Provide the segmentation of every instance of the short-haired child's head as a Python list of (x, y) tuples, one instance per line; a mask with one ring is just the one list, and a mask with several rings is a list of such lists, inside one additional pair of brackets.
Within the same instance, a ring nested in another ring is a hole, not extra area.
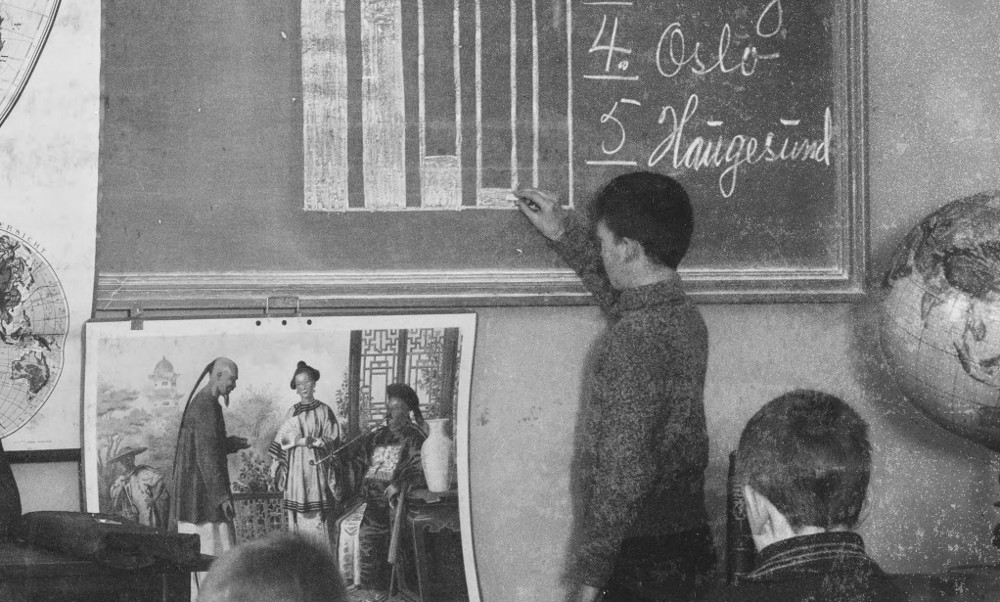
[(694, 227), (693, 209), (688, 196), (681, 184), (669, 176), (657, 173), (640, 171), (624, 174), (613, 179), (604, 186), (594, 199), (590, 210), (593, 223), (603, 223), (616, 238), (627, 237), (640, 243), (646, 255), (656, 263), (676, 269), (688, 250)]
[(855, 528), (865, 500), (871, 469), (871, 448), (868, 438), (868, 425), (854, 409), (837, 397), (819, 391), (796, 390), (770, 401), (753, 416), (743, 430), (737, 452), (737, 478), (767, 498), (785, 517), (793, 528), (812, 526), (828, 529), (835, 527)]
[(216, 559), (201, 585), (198, 597), (199, 602), (340, 602), (348, 600), (332, 553), (328, 548), (301, 535), (284, 533), (252, 541), (237, 546)]

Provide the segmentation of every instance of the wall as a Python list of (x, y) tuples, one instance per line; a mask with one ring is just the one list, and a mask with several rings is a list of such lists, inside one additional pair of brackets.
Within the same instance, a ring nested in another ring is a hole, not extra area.
[[(871, 423), (876, 455), (874, 499), (862, 530), (875, 557), (890, 571), (931, 571), (961, 563), (1000, 562), (1000, 555), (989, 546), (989, 531), (1000, 515), (991, 505), (998, 497), (996, 456), (946, 433), (907, 405), (890, 385), (874, 343), (876, 293), (868, 302), (855, 305), (704, 305), (712, 341), (707, 403), (713, 457), (709, 475), (709, 511), (721, 528), (725, 459), (746, 419), (765, 401), (790, 388), (804, 386), (824, 389), (852, 401)], [(481, 308), (473, 386), (472, 431), (472, 500), (481, 590), (486, 601), (556, 599), (560, 594), (559, 578), (569, 525), (567, 469), (577, 406), (582, 357), (603, 326), (601, 318), (593, 307)], [(1000, 2), (967, 0), (869, 0), (871, 279), (876, 282), (898, 240), (921, 216), (950, 200), (975, 191), (1000, 187), (1000, 89)], [(20, 469), (17, 474), (29, 510), (61, 505), (66, 501), (42, 494), (54, 479), (66, 493), (73, 490), (69, 475), (57, 467), (40, 473)]]

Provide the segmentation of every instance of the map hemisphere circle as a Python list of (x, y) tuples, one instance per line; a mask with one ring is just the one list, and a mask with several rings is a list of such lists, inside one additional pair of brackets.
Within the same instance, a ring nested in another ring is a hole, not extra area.
[(0, 0), (0, 125), (4, 122), (19, 98), (33, 70), (49, 36), (61, 0)]
[(51, 265), (25, 232), (0, 223), (0, 439), (22, 428), (42, 408), (56, 386), (63, 370), (65, 345), (69, 330), (69, 305), (62, 285)]

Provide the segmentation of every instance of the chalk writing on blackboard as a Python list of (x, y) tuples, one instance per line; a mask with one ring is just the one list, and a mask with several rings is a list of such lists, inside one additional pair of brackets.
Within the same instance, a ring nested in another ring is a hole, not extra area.
[(577, 190), (591, 191), (611, 169), (651, 169), (689, 178), (703, 200), (732, 198), (754, 171), (779, 179), (778, 164), (807, 163), (831, 172), (836, 140), (832, 92), (810, 80), (809, 66), (830, 58), (826, 44), (803, 48), (798, 39), (831, 39), (824, 18), (801, 19), (802, 10), (786, 12), (781, 0), (745, 1), (722, 0), (706, 4), (609, 1), (557, 2), (402, 2), (391, 0), (359, 0), (337, 13), (307, 0), (303, 22), (305, 209), (332, 211), (374, 211), (511, 208), (509, 190), (523, 184), (568, 190), (567, 203), (573, 206)]
[(521, 184), (538, 185), (540, 181), (568, 182), (571, 176), (570, 32), (566, 12), (557, 1), (540, 7), (529, 0), (502, 2), (447, 2), (372, 0), (348, 1), (343, 11), (331, 10), (325, 1), (305, 0), (302, 17), (304, 102), (305, 209), (334, 211), (512, 208), (509, 191)]
[[(630, 107), (640, 107), (644, 104), (635, 97), (607, 98), (608, 110), (600, 115), (599, 122), (605, 129), (597, 155), (584, 160), (587, 166), (619, 166), (654, 169), (666, 167), (670, 172), (712, 170), (718, 172), (718, 194), (727, 199), (735, 192), (741, 172), (761, 162), (813, 161), (829, 167), (832, 130), (832, 115), (829, 105), (822, 114), (823, 122), (816, 135), (799, 135), (795, 129), (803, 125), (801, 119), (778, 118), (775, 129), (761, 134), (741, 132), (728, 135), (698, 134), (696, 128), (703, 124), (709, 130), (724, 128), (726, 121), (718, 119), (701, 119), (699, 112), (699, 93), (691, 92), (681, 106), (660, 103), (653, 108), (660, 114), (645, 123), (633, 119), (632, 124), (655, 141), (654, 132), (660, 132), (659, 142), (649, 152), (637, 157), (622, 152), (630, 133), (624, 122)], [(753, 78), (764, 61), (778, 67), (781, 56), (779, 35), (786, 28), (781, 0), (771, 0), (758, 14), (749, 34), (740, 35), (741, 43), (733, 44), (734, 26), (728, 21), (723, 21), (716, 38), (705, 43), (691, 39), (680, 22), (674, 21), (665, 26), (655, 44), (655, 70), (643, 77), (635, 74), (630, 59), (635, 49), (619, 40), (620, 16), (604, 12), (609, 4), (632, 7), (632, 3), (585, 2), (584, 6), (602, 9), (600, 25), (587, 52), (600, 59), (592, 63), (599, 69), (582, 74), (584, 85), (614, 81), (617, 86), (610, 92), (617, 94), (639, 93), (650, 88), (649, 79), (672, 79), (686, 72), (695, 77), (712, 75)], [(608, 88), (591, 85), (581, 91), (591, 98), (598, 98)], [(757, 44), (775, 41), (764, 52)]]

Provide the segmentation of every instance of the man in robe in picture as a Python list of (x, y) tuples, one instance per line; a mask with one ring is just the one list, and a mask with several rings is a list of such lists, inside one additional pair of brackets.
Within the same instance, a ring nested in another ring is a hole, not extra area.
[[(387, 560), (391, 533), (390, 509), (396, 505), (400, 493), (410, 488), (425, 486), (420, 453), (426, 435), (419, 425), (423, 423), (417, 393), (406, 384), (395, 383), (386, 388), (387, 410), (386, 424), (352, 441), (345, 449), (341, 456), (345, 465), (342, 471), (350, 482), (358, 482), (358, 496), (367, 503), (358, 532), (359, 546), (360, 582), (355, 585), (373, 595), (369, 599), (383, 599), (377, 594), (390, 588), (391, 568)], [(351, 477), (359, 474), (360, 479)]]
[(124, 471), (110, 487), (111, 513), (156, 528), (166, 528), (169, 511), (169, 495), (162, 475), (150, 466), (135, 463), (136, 456), (148, 449), (144, 447), (133, 448), (129, 447), (109, 460), (109, 464), (117, 462), (123, 467)]
[[(227, 436), (220, 398), (228, 408), (230, 394), (235, 388), (238, 377), (238, 367), (231, 359), (219, 357), (205, 367), (192, 390), (181, 420), (173, 469), (173, 484), (171, 498), (171, 521), (176, 521), (178, 533), (195, 533), (201, 537), (201, 553), (218, 556), (235, 544), (233, 521), (235, 514), (227, 462), (227, 455), (251, 446), (245, 437)], [(193, 574), (192, 594), (197, 593), (198, 575)], [(199, 392), (194, 392), (207, 374), (209, 381)]]

